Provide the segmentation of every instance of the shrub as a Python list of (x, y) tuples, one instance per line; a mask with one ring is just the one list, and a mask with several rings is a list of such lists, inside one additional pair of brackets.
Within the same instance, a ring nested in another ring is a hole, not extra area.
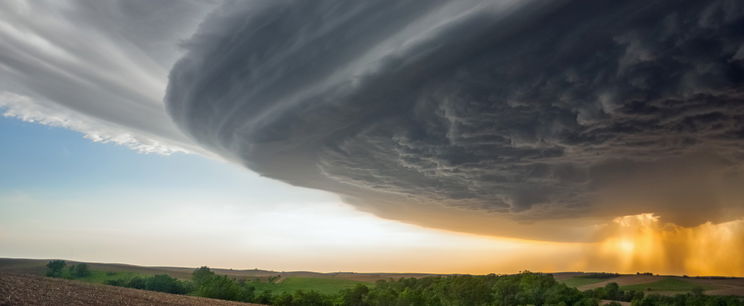
[(127, 283), (127, 281), (123, 279), (116, 279), (112, 280), (106, 280), (105, 279), (104, 284), (109, 285), (122, 287), (126, 287)]
[(145, 289), (154, 291), (179, 294), (184, 294), (188, 292), (186, 286), (180, 281), (168, 275), (161, 274), (150, 277), (145, 280)]
[(194, 284), (194, 286), (198, 288), (215, 276), (215, 273), (208, 268), (207, 266), (202, 266), (192, 272), (192, 281)]
[(47, 267), (46, 276), (53, 277), (61, 277), (62, 275), (63, 270), (66, 265), (66, 262), (62, 260), (53, 260), (48, 262), (49, 263), (45, 266)]
[(71, 267), (71, 275), (75, 278), (80, 278), (88, 276), (91, 274), (89, 269), (88, 268), (87, 264), (83, 263), (82, 263), (72, 266)]

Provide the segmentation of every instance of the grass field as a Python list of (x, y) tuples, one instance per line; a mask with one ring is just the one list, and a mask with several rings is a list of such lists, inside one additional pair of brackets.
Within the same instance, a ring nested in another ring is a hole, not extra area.
[[(375, 285), (372, 283), (342, 279), (307, 278), (297, 277), (290, 277), (273, 283), (269, 282), (251, 282), (250, 284), (256, 288), (257, 292), (270, 291), (274, 294), (278, 294), (286, 292), (292, 293), (298, 290), (308, 291), (312, 290), (326, 294), (334, 294), (342, 289), (351, 288), (360, 283), (366, 284), (368, 286)], [(85, 277), (75, 279), (83, 282), (102, 284), (108, 280), (129, 280), (135, 277), (148, 277), (146, 275), (130, 272), (105, 272), (92, 270), (90, 275)], [(64, 272), (62, 277), (70, 279), (68, 270)]]
[(574, 288), (582, 286), (600, 282), (607, 280), (607, 278), (596, 278), (579, 277), (575, 277), (571, 278), (565, 279), (559, 281), (570, 287), (574, 287)]
[[(90, 275), (83, 277), (77, 277), (73, 279), (77, 280), (82, 281), (90, 283), (95, 283), (102, 284), (108, 280), (129, 280), (137, 276), (144, 277), (147, 276), (131, 272), (106, 272), (102, 271), (90, 270)], [(65, 271), (63, 274), (63, 278), (72, 279), (69, 275), (69, 271)]]
[[(432, 274), (398, 273), (358, 273), (344, 272), (322, 273), (303, 271), (293, 271), (283, 272), (253, 269), (245, 270), (219, 269), (212, 269), (217, 274), (248, 281), (260, 292), (268, 290), (276, 294), (298, 290), (313, 290), (324, 293), (334, 293), (341, 289), (350, 288), (360, 283), (372, 287), (377, 280), (410, 277), (418, 278), (426, 276), (437, 276)], [(661, 293), (683, 293), (699, 287), (705, 290), (707, 295), (731, 295), (744, 296), (744, 278), (687, 278), (667, 276), (639, 275), (614, 275), (610, 277), (594, 277), (603, 273), (588, 273), (557, 273), (557, 280), (569, 286), (584, 290), (602, 287), (608, 282), (616, 282), (624, 289), (648, 291), (647, 289)], [(90, 283), (103, 283), (108, 280), (128, 280), (136, 276), (147, 277), (159, 274), (166, 274), (184, 281), (190, 280), (194, 267), (151, 267), (122, 264), (88, 263), (91, 275), (78, 280)], [(0, 258), (0, 272), (44, 276), (48, 260)], [(68, 265), (78, 264), (81, 262), (67, 261)], [(63, 276), (70, 276), (67, 267)], [(267, 280), (278, 278), (280, 279), (272, 283)]]
[[(274, 294), (280, 294), (285, 292), (292, 293), (298, 290), (309, 291), (313, 290), (325, 294), (334, 294), (343, 289), (351, 288), (358, 284), (362, 283), (368, 286), (374, 285), (373, 283), (343, 279), (335, 279), (303, 277), (290, 277), (272, 283), (263, 281), (257, 282), (251, 282), (251, 286), (255, 287), (257, 292), (270, 291)], [(90, 275), (83, 277), (73, 279), (90, 283), (103, 284), (108, 280), (123, 280), (127, 281), (135, 277), (147, 277), (147, 275), (131, 272), (110, 272), (91, 270)], [(69, 270), (65, 269), (61, 278), (72, 279)]]
[(665, 278), (654, 282), (637, 284), (624, 286), (620, 288), (626, 290), (649, 291), (690, 291), (696, 288), (701, 288), (705, 290), (714, 289), (715, 287), (708, 285), (697, 284), (691, 282), (676, 278)]
[(353, 287), (357, 284), (364, 284), (368, 286), (375, 285), (372, 283), (341, 279), (313, 278), (292, 277), (292, 278), (283, 279), (275, 283), (264, 282), (252, 283), (250, 284), (255, 287), (258, 292), (268, 290), (275, 294), (286, 292), (292, 293), (297, 290), (309, 291), (312, 290), (326, 294), (332, 294), (336, 293), (340, 290)]

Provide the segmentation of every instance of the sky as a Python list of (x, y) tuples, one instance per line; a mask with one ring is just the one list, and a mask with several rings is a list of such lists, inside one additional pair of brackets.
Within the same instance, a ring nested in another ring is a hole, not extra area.
[[(212, 267), (289, 270), (343, 271), (458, 272), (481, 273), (489, 269), (511, 270), (508, 262), (518, 261), (518, 256), (541, 248), (542, 243), (511, 241), (427, 229), (378, 218), (368, 213), (359, 212), (329, 193), (291, 186), (261, 177), (236, 165), (191, 154), (156, 155), (139, 153), (118, 145), (95, 143), (83, 138), (80, 133), (57, 127), (50, 127), (3, 117), (0, 121), (0, 141), (6, 144), (0, 169), (4, 174), (0, 182), (0, 242), (3, 257), (38, 258), (60, 258), (101, 262), (118, 262), (151, 265), (186, 266), (208, 265)], [(509, 254), (500, 262), (491, 262), (490, 255)], [(413, 253), (428, 255), (409, 256)]]
[(523, 270), (639, 272), (689, 274), (744, 275), (744, 9), (736, 0), (696, 1), (517, 1), (513, 0), (413, 1), (144, 1), (8, 1), (0, 2), (0, 211), (0, 256), (68, 259), (146, 264), (289, 270), (467, 273), (511, 273)]

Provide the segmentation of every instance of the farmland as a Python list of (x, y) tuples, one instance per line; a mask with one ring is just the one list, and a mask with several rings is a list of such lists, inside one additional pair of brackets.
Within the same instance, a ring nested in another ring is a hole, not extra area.
[(0, 272), (0, 305), (129, 305), (133, 306), (148, 305), (205, 305), (228, 306), (233, 305), (237, 306), (250, 304), (197, 297), (162, 293), (156, 292), (86, 283), (61, 279), (50, 278), (31, 275)]
[[(21, 259), (0, 259), (0, 274), (18, 286), (27, 281), (43, 290), (49, 285), (76, 291), (80, 288), (84, 294), (100, 297), (111, 295), (114, 305), (118, 299), (128, 300), (133, 298), (118, 295), (141, 293), (147, 296), (155, 291), (203, 297), (275, 305), (303, 305), (309, 303), (320, 305), (352, 305), (363, 300), (365, 305), (387, 305), (391, 303), (405, 305), (443, 305), (476, 302), (486, 305), (508, 303), (545, 303), (549, 301), (570, 301), (584, 305), (595, 305), (601, 301), (627, 302), (646, 299), (652, 303), (664, 303), (664, 298), (681, 298), (699, 302), (712, 302), (739, 303), (740, 299), (720, 296), (744, 296), (744, 278), (662, 276), (647, 274), (624, 274), (571, 272), (548, 274), (527, 272), (511, 275), (449, 275), (390, 273), (360, 273), (346, 272), (322, 273), (303, 271), (282, 272), (254, 269), (247, 270), (171, 267), (148, 267), (118, 264), (90, 263)], [(53, 299), (61, 294), (53, 292), (39, 297)], [(54, 262), (61, 263), (62, 267), (55, 270), (50, 266)], [(51, 275), (54, 279), (40, 276)], [(76, 295), (68, 292), (62, 295)], [(127, 304), (137, 305), (136, 301)], [(152, 290), (134, 290), (128, 288)]]

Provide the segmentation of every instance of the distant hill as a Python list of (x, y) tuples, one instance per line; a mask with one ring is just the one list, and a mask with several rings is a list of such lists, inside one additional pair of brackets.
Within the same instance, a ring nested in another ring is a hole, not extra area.
[[(275, 271), (255, 269), (223, 269), (210, 267), (211, 270), (218, 274), (240, 279), (265, 279), (278, 276), (282, 279), (287, 278), (329, 278), (368, 282), (374, 282), (378, 280), (405, 278), (416, 278), (441, 275), (442, 274), (408, 273), (368, 273), (340, 272), (324, 273), (305, 271)], [(166, 274), (179, 279), (189, 279), (195, 267), (158, 267), (142, 266), (114, 263), (97, 263), (85, 262), (91, 270), (107, 272), (127, 272), (146, 275)], [(39, 275), (43, 275), (47, 264), (50, 259), (30, 259), (0, 258), (0, 271)], [(77, 264), (83, 262), (64, 260), (69, 264)]]

